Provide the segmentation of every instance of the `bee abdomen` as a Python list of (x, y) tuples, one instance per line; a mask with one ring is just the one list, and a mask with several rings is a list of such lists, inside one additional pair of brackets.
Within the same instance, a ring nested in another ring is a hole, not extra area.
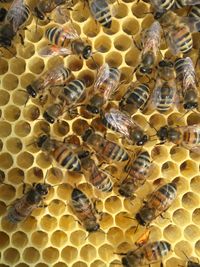
[(80, 80), (75, 80), (71, 82), (64, 88), (64, 93), (70, 105), (71, 104), (72, 104), (78, 100), (82, 95), (85, 90), (86, 87), (85, 86), (84, 82)]
[[(177, 36), (176, 42), (178, 47), (179, 47), (180, 51), (185, 54), (189, 52), (192, 48), (193, 47), (193, 43), (192, 38), (190, 32), (185, 28), (183, 28), (176, 34), (181, 36)], [(182, 30), (182, 34), (181, 32)]]
[(72, 197), (72, 202), (75, 210), (76, 210), (77, 213), (89, 208), (90, 207), (90, 203), (89, 200), (83, 192), (76, 188), (72, 191), (71, 199)]
[(194, 17), (198, 19), (200, 18), (200, 5), (194, 5), (189, 13), (189, 17)]
[(128, 155), (126, 151), (122, 148), (116, 144), (113, 144), (112, 149), (110, 151), (110, 155), (109, 155), (112, 160), (119, 161), (126, 161), (128, 159)]
[(80, 162), (77, 156), (70, 150), (68, 150), (65, 146), (61, 146), (55, 150), (54, 153), (54, 157), (57, 162), (63, 167), (70, 171), (80, 171), (81, 167)]

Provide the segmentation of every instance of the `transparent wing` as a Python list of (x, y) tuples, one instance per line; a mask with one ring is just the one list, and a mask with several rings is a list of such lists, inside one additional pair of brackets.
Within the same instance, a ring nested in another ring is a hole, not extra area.
[(130, 138), (130, 129), (138, 128), (138, 127), (131, 119), (131, 118), (123, 113), (116, 109), (111, 109), (109, 112), (104, 114), (104, 116), (108, 124), (112, 125), (116, 130), (116, 131), (129, 138)]
[(186, 5), (190, 6), (198, 4), (200, 4), (200, 0), (186, 0), (182, 1), (182, 3), (184, 6), (188, 6)]
[(70, 48), (60, 47), (58, 47), (54, 45), (52, 46), (46, 46), (39, 50), (38, 54), (43, 57), (58, 56), (64, 56), (62, 57), (72, 54), (72, 52)]
[(76, 39), (80, 38), (80, 37), (77, 32), (75, 28), (70, 24), (68, 24), (63, 27), (64, 34), (66, 39)]
[(96, 79), (94, 86), (94, 89), (97, 93), (99, 89), (105, 80), (108, 79), (110, 71), (109, 69), (109, 65), (106, 63), (102, 65), (98, 71)]
[(186, 24), (187, 24), (187, 25), (192, 33), (195, 32), (199, 32), (200, 30), (200, 22), (199, 18), (193, 17), (181, 17), (180, 20), (181, 21)]
[(8, 11), (6, 18), (6, 20), (12, 23), (13, 28), (14, 32), (17, 32), (18, 28), (23, 24), (24, 18), (24, 0), (14, 0), (9, 10)]
[(63, 80), (63, 73), (62, 68), (63, 70), (63, 65), (59, 65), (61, 66), (57, 66), (49, 71), (46, 72), (43, 77), (44, 77), (44, 86), (53, 85), (58, 81), (61, 80)]
[(53, 18), (56, 23), (63, 24), (69, 21), (70, 19), (69, 7), (68, 7), (65, 5), (61, 5), (60, 7), (60, 5), (56, 7), (53, 13)]

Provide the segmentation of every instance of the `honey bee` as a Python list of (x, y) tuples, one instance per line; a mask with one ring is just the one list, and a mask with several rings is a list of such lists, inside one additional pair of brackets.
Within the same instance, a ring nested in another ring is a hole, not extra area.
[(44, 134), (44, 135), (39, 136), (36, 142), (37, 146), (44, 152), (57, 162), (59, 166), (63, 167), (69, 171), (77, 172), (81, 171), (81, 163), (80, 158), (88, 156), (89, 151), (81, 151), (77, 154), (74, 148), (73, 150), (73, 147), (66, 143), (61, 142), (54, 139), (49, 138), (49, 136)]
[(95, 20), (99, 22), (103, 27), (107, 28), (111, 28), (112, 22), (112, 17), (111, 13), (107, 0), (85, 0), (87, 1), (89, 5), (90, 11)]
[(51, 13), (57, 7), (61, 5), (65, 5), (67, 8), (71, 8), (73, 5), (73, 4), (72, 0), (39, 0), (36, 7), (34, 9), (34, 13), (37, 18), (41, 20), (44, 20), (46, 16), (46, 14)]
[(200, 124), (195, 124), (197, 125), (181, 126), (173, 127), (165, 126), (161, 127), (157, 132), (157, 135), (160, 141), (163, 143), (166, 141), (168, 141), (181, 146), (196, 153), (200, 154)]
[(194, 6), (198, 4), (200, 4), (200, 0), (176, 0), (174, 4), (174, 9), (178, 9), (182, 8), (186, 6)]
[(171, 245), (168, 242), (164, 241), (156, 241), (147, 244), (135, 250), (131, 250), (124, 254), (125, 253), (121, 253), (118, 255), (124, 255), (124, 257), (122, 257), (122, 265), (125, 267), (133, 267), (144, 266), (149, 265), (162, 260), (164, 256), (165, 256), (169, 253), (171, 249)]
[(100, 191), (105, 192), (111, 192), (113, 187), (113, 184), (108, 174), (103, 171), (98, 167), (93, 159), (89, 157), (86, 157), (81, 160), (81, 165), (83, 169), (84, 171), (85, 169), (85, 177), (88, 178), (89, 182), (96, 188)]
[(119, 84), (121, 73), (117, 68), (111, 67), (106, 63), (107, 64), (102, 65), (97, 74), (97, 77), (94, 86), (94, 95), (90, 98), (89, 102), (86, 107), (87, 111), (91, 112), (93, 114), (97, 114), (99, 113), (101, 108), (112, 96), (115, 92)]
[(137, 70), (139, 67), (139, 73), (143, 75), (150, 74), (152, 73), (152, 68), (156, 65), (157, 61), (157, 55), (159, 50), (161, 37), (161, 27), (158, 21), (156, 21), (152, 23), (152, 24), (144, 33), (142, 40), (142, 49), (140, 49), (136, 43), (135, 44), (138, 49), (142, 50), (141, 52), (140, 61), (141, 62), (139, 66), (135, 69)]
[[(24, 0), (14, 0), (9, 10), (8, 10), (3, 23), (0, 27), (0, 46), (6, 48), (12, 45), (12, 41), (16, 35), (17, 31), (22, 27), (29, 18), (30, 16), (30, 11), (29, 7), (25, 4), (24, 5)], [(23, 43), (22, 38), (22, 36), (20, 35), (22, 43)]]
[(131, 110), (139, 109), (143, 109), (147, 102), (149, 98), (150, 94), (150, 90), (148, 85), (143, 83), (139, 83), (138, 85), (131, 84), (128, 89), (127, 91), (122, 98), (119, 104), (120, 108), (122, 111), (125, 110), (130, 107)]
[(86, 88), (85, 82), (77, 79), (72, 81), (67, 85), (63, 88), (62, 92), (58, 95), (59, 101), (60, 99), (59, 103), (54, 103), (49, 106), (48, 107), (44, 113), (43, 116), (49, 123), (54, 123), (56, 119), (58, 119), (65, 111), (66, 113), (66, 107), (67, 107), (68, 112), (72, 115), (74, 108), (76, 102), (82, 97), (85, 92)]
[(159, 62), (158, 67), (158, 77), (157, 75), (155, 86), (151, 96), (149, 100), (150, 105), (149, 106), (150, 109), (155, 109), (159, 112), (167, 112), (173, 105), (176, 102), (177, 98), (177, 94), (175, 78), (175, 73), (173, 63), (170, 61), (163, 60)]
[(8, 211), (8, 213), (6, 217), (8, 221), (14, 224), (16, 224), (28, 218), (35, 209), (39, 207), (39, 205), (43, 200), (43, 199), (48, 193), (50, 186), (50, 185), (38, 183), (39, 184), (33, 184), (33, 185), (29, 191), (25, 193), (22, 197), (18, 199)]
[(134, 122), (133, 122), (129, 116), (114, 108), (112, 108), (107, 112), (101, 112), (101, 116), (102, 122), (106, 127), (116, 132), (121, 134), (123, 138), (127, 138), (127, 139), (131, 144), (135, 144), (139, 146), (141, 146), (145, 144), (148, 140), (149, 139), (148, 135), (144, 132), (142, 128)]
[(76, 188), (74, 188), (71, 195), (71, 205), (74, 212), (80, 221), (83, 225), (87, 232), (94, 232), (99, 230), (100, 228), (100, 226), (98, 222), (96, 221), (98, 220), (96, 214), (97, 212), (94, 205), (93, 204), (85, 194), (80, 190)]
[(179, 16), (175, 13), (171, 11), (166, 12), (168, 13), (163, 14), (163, 15), (159, 20), (160, 23), (163, 29), (165, 37), (167, 41), (172, 53), (176, 55), (179, 53), (187, 54), (188, 53), (192, 50), (193, 46), (192, 36), (191, 32), (198, 32), (200, 28), (200, 24), (198, 19), (189, 17), (181, 17)]
[(177, 80), (179, 81), (181, 85), (181, 89), (183, 100), (183, 107), (187, 110), (198, 108), (199, 94), (197, 87), (196, 80), (197, 80), (193, 63), (190, 57), (185, 57), (187, 58), (178, 58), (175, 62), (175, 67)]
[(177, 191), (176, 184), (172, 182), (173, 183), (169, 183), (162, 186), (157, 190), (153, 192), (148, 200), (144, 205), (144, 206), (140, 208), (139, 212), (136, 215), (136, 219), (140, 225), (145, 226), (149, 226), (150, 223), (164, 212), (170, 207), (172, 203), (175, 199), (177, 195)]
[(27, 86), (26, 89), (29, 95), (34, 98), (40, 93), (41, 93), (45, 90), (51, 87), (62, 85), (64, 85), (70, 76), (71, 75), (71, 71), (63, 66), (58, 66), (56, 67), (51, 69), (42, 74), (39, 78), (35, 79), (32, 83)]
[(125, 197), (128, 198), (134, 197), (133, 196), (136, 190), (142, 186), (145, 182), (147, 177), (148, 177), (151, 164), (150, 156), (148, 152), (147, 151), (143, 151), (139, 153), (138, 154), (136, 158), (129, 167), (129, 163), (126, 167), (126, 170), (128, 173), (127, 177), (122, 181), (119, 187), (119, 194)]
[(113, 142), (106, 139), (99, 134), (94, 132), (91, 128), (88, 128), (82, 136), (83, 141), (89, 146), (98, 154), (102, 157), (106, 159), (106, 161), (111, 162), (109, 161), (121, 162), (125, 161), (129, 159), (129, 156), (125, 149)]
[[(79, 35), (75, 29), (75, 28), (68, 24), (69, 25), (61, 26), (53, 26), (47, 29), (45, 33), (46, 38), (49, 40), (52, 45), (57, 45), (55, 46), (65, 48), (65, 54), (66, 54), (68, 49), (68, 55), (73, 54), (81, 56), (85, 59), (87, 59), (92, 56), (92, 47), (81, 40)], [(50, 49), (44, 48), (43, 47), (43, 51), (50, 51)], [(41, 51), (40, 54), (42, 54)]]

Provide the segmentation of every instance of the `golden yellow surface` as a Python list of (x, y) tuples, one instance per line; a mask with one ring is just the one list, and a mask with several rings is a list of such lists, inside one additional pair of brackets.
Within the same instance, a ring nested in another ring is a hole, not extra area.
[[(124, 215), (133, 217), (142, 204), (143, 199), (161, 183), (166, 183), (176, 179), (178, 183), (178, 197), (165, 215), (166, 219), (158, 218), (153, 222), (150, 241), (165, 240), (172, 244), (172, 251), (163, 262), (165, 267), (178, 267), (178, 263), (185, 266), (186, 260), (183, 251), (190, 257), (200, 257), (200, 181), (199, 168), (200, 156), (195, 155), (184, 149), (169, 143), (163, 145), (155, 146), (157, 141), (147, 143), (144, 148), (148, 150), (151, 155), (154, 166), (153, 170), (147, 182), (137, 193), (137, 197), (132, 203), (119, 196), (117, 190), (118, 181), (113, 179), (115, 183), (114, 190), (109, 193), (100, 193), (93, 189), (81, 174), (71, 174), (51, 163), (48, 157), (33, 146), (27, 146), (43, 131), (49, 131), (52, 137), (62, 141), (67, 134), (78, 133), (80, 120), (88, 120), (80, 117), (68, 121), (64, 116), (57, 122), (50, 126), (42, 120), (42, 109), (37, 100), (29, 99), (26, 105), (27, 95), (22, 91), (32, 80), (50, 67), (64, 63), (73, 71), (75, 77), (82, 77), (87, 78), (88, 84), (87, 92), (91, 91), (96, 72), (92, 59), (85, 61), (75, 56), (59, 57), (44, 59), (39, 56), (37, 51), (47, 43), (44, 35), (45, 29), (55, 22), (46, 23), (42, 22), (38, 25), (37, 35), (35, 31), (35, 18), (32, 18), (27, 26), (29, 30), (25, 31), (25, 43), (24, 48), (20, 43), (19, 38), (15, 38), (16, 58), (7, 51), (3, 49), (3, 55), (0, 59), (0, 73), (1, 77), (0, 90), (0, 177), (6, 179), (0, 188), (0, 267), (26, 267), (30, 266), (39, 267), (93, 267), (120, 266), (120, 257), (113, 252), (124, 252), (135, 247), (134, 243), (145, 229), (140, 226), (135, 234), (136, 221), (125, 218)], [(74, 10), (71, 14), (71, 19), (82, 38), (87, 38), (92, 45), (95, 52), (94, 59), (101, 66), (105, 61), (112, 66), (118, 67), (122, 72), (122, 80), (130, 79), (130, 72), (138, 65), (139, 52), (132, 42), (132, 35), (136, 40), (140, 40), (140, 33), (152, 23), (152, 14), (145, 14), (149, 9), (149, 5), (141, 1), (127, 0), (112, 1), (111, 8), (113, 12), (113, 24), (110, 30), (104, 29), (94, 21), (89, 12), (87, 6), (83, 10), (83, 2), (75, 0)], [(49, 207), (36, 209), (27, 220), (17, 225), (11, 225), (4, 218), (6, 207), (22, 195), (22, 181), (28, 184), (42, 182), (48, 169), (47, 182), (53, 185), (61, 184), (51, 188), (49, 195), (45, 200)], [(77, 221), (75, 216), (68, 206), (72, 189), (75, 184), (82, 190), (94, 198), (98, 198), (97, 209), (105, 213), (100, 223), (103, 232), (93, 233), (89, 235)], [(181, 125), (200, 123), (200, 115), (190, 112), (178, 121), (181, 114), (176, 108), (165, 115), (158, 114), (156, 110), (144, 116), (139, 110), (132, 117), (151, 134), (156, 134), (147, 123), (148, 121), (157, 128), (167, 123), (171, 125), (175, 122)], [(123, 179), (122, 166), (110, 168), (113, 176)], [(195, 34), (192, 56), (196, 60), (199, 34)], [(119, 90), (118, 100), (128, 85), (127, 81)], [(87, 121), (95, 126), (96, 119), (91, 118)], [(166, 48), (163, 40), (162, 47), (163, 55)], [(108, 137), (119, 139), (109, 132)], [(32, 7), (34, 2), (29, 0), (28, 4)], [(160, 266), (155, 263), (152, 267)]]

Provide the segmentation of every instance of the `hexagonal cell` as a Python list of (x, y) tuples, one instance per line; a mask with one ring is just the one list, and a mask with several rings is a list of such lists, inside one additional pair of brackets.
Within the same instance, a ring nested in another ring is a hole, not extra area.
[(48, 209), (51, 214), (51, 215), (56, 216), (58, 216), (64, 213), (66, 206), (64, 202), (60, 200), (56, 199), (55, 199), (48, 205)]
[(29, 123), (25, 121), (19, 120), (21, 121), (18, 121), (15, 125), (14, 130), (15, 134), (21, 137), (25, 137), (26, 136), (30, 133), (31, 129), (31, 127)]
[(21, 57), (25, 59), (27, 59), (31, 57), (35, 54), (35, 48), (34, 43), (33, 45), (31, 41), (31, 43), (26, 41), (26, 45), (24, 46), (22, 46), (22, 45), (18, 47), (18, 52)]
[(5, 105), (9, 102), (10, 96), (10, 95), (7, 91), (3, 90), (0, 90), (0, 106), (4, 106)]
[(55, 262), (57, 262), (57, 261), (59, 257), (59, 251), (55, 248), (51, 247), (47, 247), (49, 248), (45, 248), (42, 253), (43, 260), (49, 264), (50, 265)]
[(13, 105), (11, 105), (7, 106), (4, 110), (4, 118), (7, 120), (12, 122), (18, 120), (20, 116), (21, 112), (19, 108)]
[(28, 95), (26, 91), (20, 90), (15, 90), (12, 95), (12, 99), (14, 104), (20, 106), (24, 106), (28, 100)]
[(38, 250), (33, 247), (28, 247), (24, 249), (22, 256), (24, 260), (28, 263), (32, 264), (37, 262), (39, 259), (40, 258), (40, 254)]
[(182, 204), (184, 208), (189, 209), (189, 210), (194, 209), (194, 208), (199, 206), (199, 201), (200, 203), (198, 195), (192, 192), (188, 192), (184, 194), (182, 198)]
[(134, 16), (138, 18), (143, 18), (147, 15), (146, 14), (148, 11), (149, 10), (147, 5), (144, 2), (141, 2), (137, 3), (133, 4), (133, 5), (131, 9)]
[(12, 72), (17, 75), (18, 75), (22, 74), (25, 70), (26, 66), (26, 63), (24, 59), (20, 58), (13, 58), (9, 63), (11, 72)]
[(67, 242), (68, 238), (66, 234), (62, 231), (60, 230), (56, 230), (58, 231), (53, 232), (51, 236), (51, 239), (50, 239), (53, 246), (58, 247), (58, 248), (64, 246)]
[(179, 226), (180, 225), (184, 226), (189, 224), (190, 222), (190, 213), (186, 210), (182, 208), (180, 208), (175, 211), (173, 213), (172, 217), (175, 224)]
[(27, 152), (24, 152), (20, 153), (17, 157), (17, 163), (20, 168), (24, 168), (27, 169), (32, 166), (33, 162), (34, 162), (34, 158), (33, 155)]
[(192, 224), (188, 225), (186, 228), (185, 226), (184, 232), (184, 236), (188, 241), (193, 242), (196, 240), (198, 240), (200, 234), (200, 230), (199, 227), (198, 227), (195, 225)]
[(122, 25), (122, 29), (126, 34), (130, 35), (134, 35), (138, 33), (140, 28), (140, 26), (137, 20), (133, 18), (129, 18), (125, 19), (125, 20)]
[(15, 89), (18, 85), (18, 77), (12, 74), (7, 74), (3, 77), (2, 82), (2, 84), (5, 89), (6, 87), (6, 90), (11, 91)]
[(185, 149), (181, 147), (173, 146), (170, 150), (171, 159), (177, 162), (178, 163), (179, 163), (185, 160), (188, 156), (188, 151)]
[(191, 244), (187, 241), (186, 240), (182, 240), (178, 242), (177, 242), (174, 247), (174, 251), (177, 256), (181, 258), (183, 257), (183, 250), (186, 255), (190, 255), (191, 254), (193, 249), (192, 248)]
[(161, 163), (165, 162), (168, 157), (168, 151), (166, 147), (159, 145), (161, 146), (157, 145), (159, 146), (156, 146), (152, 149), (151, 154), (152, 160), (158, 163), (159, 164), (163, 164)]
[(43, 216), (40, 221), (40, 224), (43, 230), (48, 232), (53, 231), (56, 227), (58, 222), (57, 222), (56, 218), (51, 216), (47, 214), (48, 215)]
[(199, 171), (197, 163), (193, 162), (195, 161), (188, 160), (186, 161), (184, 161), (180, 166), (180, 170), (182, 175), (186, 177), (190, 177), (196, 175), (194, 174), (198, 174)]
[(179, 173), (178, 166), (174, 163), (170, 161), (168, 161), (163, 164), (161, 169), (163, 177), (167, 177), (169, 178), (178, 176)]
[(0, 156), (0, 168), (5, 169), (9, 169), (13, 164), (13, 159), (11, 154), (4, 152), (6, 153), (1, 153)]
[(39, 249), (41, 248), (41, 249), (45, 247), (47, 245), (48, 241), (48, 234), (46, 232), (42, 231), (35, 231), (37, 232), (32, 233), (31, 237), (31, 241), (34, 246), (35, 247)]
[(91, 262), (92, 261), (96, 258), (97, 255), (95, 247), (89, 244), (84, 246), (83, 246), (80, 251), (80, 255), (83, 260), (87, 262)]
[(110, 29), (104, 27), (103, 30), (103, 32), (109, 35), (113, 35), (117, 33), (118, 31), (119, 33), (120, 25), (119, 23), (116, 19), (112, 19), (112, 23), (111, 28), (108, 28)]
[(198, 225), (199, 224), (200, 226), (200, 209), (198, 208), (194, 210), (192, 214), (192, 221)]
[[(125, 62), (128, 66), (133, 67), (137, 67), (139, 62), (139, 56), (136, 49), (134, 47), (130, 49), (125, 55)], [(132, 77), (132, 72), (131, 75)], [(133, 73), (133, 70), (132, 71)]]
[(38, 107), (34, 105), (28, 105), (23, 109), (23, 113), (24, 119), (28, 120), (29, 122), (38, 119), (39, 115), (40, 115), (40, 111)]
[(106, 265), (106, 263), (100, 260), (98, 260), (94, 261), (94, 262), (90, 264), (90, 267), (105, 267)]
[(78, 254), (78, 252), (76, 248), (71, 246), (66, 246), (63, 250), (62, 248), (61, 255), (62, 259), (67, 263), (69, 264), (70, 263), (76, 261)]
[(118, 3), (114, 5), (112, 9), (114, 14), (114, 17), (118, 19), (121, 19), (127, 16), (128, 12), (128, 8), (127, 5), (126, 5), (122, 3)]
[(110, 196), (112, 197), (107, 198), (105, 202), (105, 207), (108, 212), (112, 214), (114, 214), (118, 212), (119, 212), (122, 207), (122, 204), (120, 198), (119, 198), (115, 196)]
[(199, 258), (200, 255), (200, 240), (196, 242), (195, 245), (195, 252)]
[(35, 25), (34, 25), (28, 29), (30, 29), (31, 30), (26, 32), (26, 37), (30, 43), (36, 43), (40, 41), (42, 39), (43, 35), (44, 34), (42, 29), (40, 28), (42, 27), (37, 27), (37, 33), (35, 30)]
[(7, 177), (8, 181), (14, 184), (19, 184), (23, 182), (24, 178), (24, 171), (18, 168), (14, 168), (8, 171), (10, 172), (7, 173)]
[(28, 237), (26, 233), (25, 235), (25, 233), (21, 231), (18, 231), (14, 233), (13, 234), (11, 238), (11, 242), (13, 246), (14, 245), (16, 248), (20, 249), (18, 248), (23, 248), (27, 246), (28, 241)]
[(10, 243), (10, 238), (9, 237), (5, 232), (1, 231), (0, 234), (0, 249), (2, 250), (6, 248)]
[(43, 72), (41, 71), (43, 71), (45, 66), (44, 64), (44, 60), (42, 58), (38, 58), (36, 57), (30, 61), (29, 62), (28, 67), (31, 72), (35, 74), (39, 74)]
[(105, 244), (101, 246), (98, 250), (98, 255), (99, 255), (101, 259), (105, 260), (107, 262), (111, 261), (113, 257), (114, 250), (113, 246), (112, 246), (108, 244)]
[(123, 242), (124, 238), (124, 235), (122, 230), (116, 227), (110, 227), (110, 228), (107, 233), (107, 238), (109, 242), (115, 246)]
[(169, 225), (164, 229), (163, 234), (164, 238), (171, 243), (174, 243), (181, 238), (181, 229), (176, 225), (171, 224)]
[(21, 230), (25, 232), (30, 234), (31, 232), (36, 231), (37, 226), (37, 222), (36, 218), (32, 217), (34, 216), (29, 216), (26, 220), (21, 222), (20, 225)]
[(71, 266), (73, 267), (87, 267), (87, 264), (83, 262), (79, 261), (78, 261)]
[(5, 74), (8, 70), (8, 62), (2, 58), (0, 60), (0, 75), (1, 75)]
[(192, 114), (188, 115), (187, 120), (187, 125), (191, 125), (198, 124), (200, 123), (200, 119), (198, 114), (194, 113), (190, 113)]
[(112, 43), (110, 39), (110, 37), (109, 39), (106, 35), (102, 35), (96, 39), (94, 43), (94, 47), (97, 51), (101, 53), (105, 53), (109, 51), (111, 48)]
[(1, 121), (0, 124), (0, 130), (1, 128), (0, 137), (2, 138), (6, 137), (10, 135), (12, 130), (11, 125), (10, 123), (3, 121)]
[(99, 34), (101, 26), (95, 22), (91, 17), (90, 19), (89, 19), (84, 23), (83, 28), (83, 33), (90, 38), (93, 38)]
[(8, 263), (10, 267), (11, 266), (12, 266), (18, 262), (20, 258), (20, 254), (18, 250), (14, 248), (10, 248), (6, 249), (3, 253), (3, 256), (4, 262)]
[(105, 60), (107, 64), (108, 63), (109, 66), (118, 68), (122, 63), (123, 59), (121, 53), (117, 52), (111, 52), (107, 55), (106, 56)]
[(79, 23), (81, 23), (87, 20), (90, 15), (90, 12), (88, 8), (85, 8), (85, 4), (83, 3), (78, 3), (80, 4), (76, 5), (76, 9), (73, 11), (71, 15), (72, 19), (73, 20), (74, 20)]
[(75, 228), (76, 226), (76, 222), (73, 216), (69, 215), (65, 215), (61, 217), (59, 221), (59, 227), (64, 231), (68, 231), (72, 232)]
[(192, 178), (190, 184), (190, 186), (192, 191), (198, 194), (200, 189), (200, 176), (196, 176)]

